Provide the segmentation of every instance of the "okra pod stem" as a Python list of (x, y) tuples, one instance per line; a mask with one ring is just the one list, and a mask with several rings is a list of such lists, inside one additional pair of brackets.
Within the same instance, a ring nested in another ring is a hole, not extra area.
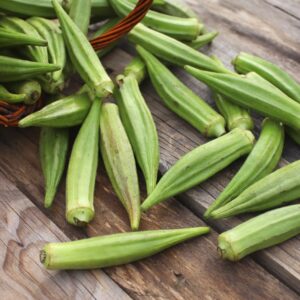
[(120, 84), (120, 90), (118, 98), (118, 103), (121, 119), (133, 149), (137, 161), (143, 172), (146, 183), (148, 196), (153, 191), (156, 185), (159, 165), (159, 160), (160, 156), (159, 151), (159, 144), (157, 130), (151, 113), (142, 95), (134, 72), (129, 75), (124, 77)]
[(169, 198), (177, 195), (203, 182), (226, 167), (240, 157), (250, 152), (253, 148), (254, 138), (253, 134), (249, 131), (242, 130), (237, 128), (225, 135), (208, 143), (196, 148), (184, 156), (175, 163), (161, 179), (154, 190), (141, 206), (142, 211), (146, 211), (153, 206)]
[(102, 102), (100, 99), (96, 98), (93, 102), (91, 109), (88, 115), (82, 125), (74, 143), (67, 173), (66, 196), (66, 218), (69, 223), (78, 226), (84, 226), (91, 222), (94, 217), (94, 193), (96, 177), (96, 173), (98, 165), (99, 147), (99, 130), (100, 114)]
[(26, 95), (24, 94), (15, 94), (8, 91), (6, 87), (2, 85), (0, 85), (0, 99), (1, 99), (7, 102), (12, 104), (17, 103), (24, 102)]
[(127, 135), (120, 118), (117, 105), (111, 103), (107, 103), (103, 105), (100, 122), (101, 138), (101, 150), (104, 163), (107, 172), (113, 187), (118, 197), (128, 213), (132, 230), (136, 230), (139, 228), (140, 218), (140, 196), (137, 172), (135, 160), (133, 151)]
[(255, 73), (249, 73), (246, 77), (228, 74), (221, 74), (203, 71), (190, 66), (185, 66), (185, 69), (191, 74), (206, 84), (217, 92), (229, 98), (235, 103), (244, 107), (255, 110), (263, 115), (282, 122), (296, 129), (300, 129), (300, 105), (294, 101), (274, 86)]
[(44, 206), (47, 208), (51, 207), (55, 197), (59, 183), (60, 183), (65, 168), (69, 142), (69, 130), (62, 128), (53, 128), (45, 127), (41, 129), (39, 146), (40, 152), (40, 158), (45, 184), (45, 193)]
[(199, 97), (191, 90), (186, 86), (168, 69), (154, 56), (150, 52), (139, 46), (137, 46), (137, 51), (147, 65), (147, 69), (153, 85), (166, 106), (192, 125), (204, 135), (210, 137), (219, 137), (225, 133), (225, 119), (215, 111), (203, 100)]
[(207, 227), (192, 228), (167, 230), (146, 231), (142, 232), (121, 233), (110, 235), (63, 243), (52, 243), (46, 244), (40, 254), (40, 260), (47, 269), (88, 269), (101, 268), (121, 265), (137, 261), (153, 255), (187, 240), (206, 234), (211, 230)]
[(183, 43), (173, 38), (146, 27), (142, 24), (138, 24), (131, 30), (128, 36), (129, 40), (134, 43), (141, 46), (149, 51), (158, 57), (172, 64), (183, 67), (185, 65), (189, 65), (206, 70), (217, 72), (226, 73), (231, 72), (216, 62), (211, 58), (205, 55)]
[[(196, 18), (184, 18), (176, 17), (149, 10), (145, 17), (141, 22), (145, 25), (157, 31), (161, 32), (165, 34), (181, 40), (194, 40), (201, 33), (202, 26)], [(120, 17), (125, 17), (134, 9), (135, 5), (131, 3), (127, 0), (110, 0), (111, 5)]]
[(237, 261), (248, 255), (257, 251), (263, 249), (279, 244), (299, 234), (300, 234), (300, 205), (293, 205), (267, 212), (247, 221), (228, 231), (221, 234), (218, 240), (218, 248), (220, 256), (224, 259), (233, 261)]
[(243, 165), (239, 171), (220, 195), (208, 209), (205, 214), (205, 217), (210, 217), (211, 213), (218, 209), (237, 197), (249, 187), (256, 182), (265, 177), (272, 172), (277, 165), (281, 157), (284, 144), (284, 129), (283, 125), (270, 119), (266, 119), (263, 124), (262, 130), (259, 139)]
[(35, 112), (24, 118), (19, 122), (19, 126), (24, 128), (32, 126), (45, 127), (53, 127), (57, 128), (72, 127), (81, 124), (85, 119), (90, 109), (91, 105), (91, 101), (89, 96), (86, 92), (81, 94), (76, 94), (59, 100), (47, 105), (39, 111)]
[(211, 216), (216, 219), (228, 217), (248, 212), (252, 212), (268, 210), (292, 201), (299, 199), (300, 195), (300, 186), (298, 178), (300, 169), (300, 162), (297, 161), (280, 169), (256, 182), (245, 190), (236, 198), (222, 207), (212, 212)]
[(76, 25), (63, 9), (57, 0), (52, 0), (53, 6), (61, 25), (64, 38), (72, 63), (82, 78), (88, 85), (97, 97), (103, 98), (113, 93), (114, 84), (106, 72), (93, 48), (83, 33), (78, 28)]

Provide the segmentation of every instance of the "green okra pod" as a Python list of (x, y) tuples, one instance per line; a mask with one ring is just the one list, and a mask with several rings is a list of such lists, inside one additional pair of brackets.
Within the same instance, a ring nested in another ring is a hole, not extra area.
[(158, 135), (155, 124), (151, 113), (143, 97), (139, 88), (138, 82), (135, 76), (136, 72), (124, 77), (120, 84), (118, 103), (121, 119), (131, 144), (138, 163), (143, 172), (146, 181), (147, 193), (150, 194), (154, 189), (156, 185), (159, 165), (159, 157), (160, 159)]
[(290, 75), (285, 71), (276, 65), (268, 61), (256, 56), (246, 53), (242, 52), (233, 60), (233, 64), (237, 72), (245, 74), (250, 72), (254, 72), (258, 74), (264, 78), (277, 87), (291, 98), (300, 103), (300, 84)]
[(132, 76), (136, 79), (139, 84), (144, 80), (147, 74), (147, 68), (143, 60), (139, 57), (134, 57), (130, 63), (125, 67), (124, 72), (123, 71), (124, 76)]
[(15, 58), (6, 56), (0, 56), (0, 63), (1, 67), (0, 72), (0, 82), (10, 82), (29, 79), (34, 78), (40, 75), (50, 72), (54, 72), (60, 70), (60, 66), (55, 65), (29, 61)]
[(211, 72), (202, 71), (190, 66), (185, 66), (185, 69), (191, 74), (206, 84), (217, 92), (229, 98), (233, 102), (244, 107), (255, 110), (265, 116), (272, 118), (292, 127), (300, 130), (300, 105), (294, 101), (274, 86), (255, 73), (250, 73), (245, 76), (240, 76), (232, 74), (219, 74)]
[(222, 207), (212, 212), (211, 216), (216, 219), (228, 217), (248, 212), (252, 212), (268, 210), (295, 200), (299, 199), (300, 195), (300, 185), (298, 180), (300, 168), (300, 162), (298, 161), (281, 168), (256, 182), (245, 190), (236, 198)]
[(111, 103), (107, 103), (103, 105), (100, 122), (101, 138), (101, 151), (106, 170), (115, 191), (120, 200), (128, 213), (132, 230), (136, 230), (139, 228), (140, 218), (140, 196), (137, 172), (136, 165), (132, 148), (120, 118), (117, 105)]
[(199, 35), (196, 39), (192, 41), (187, 43), (187, 45), (195, 49), (199, 49), (204, 46), (211, 43), (218, 35), (220, 33), (216, 31), (212, 31), (210, 32), (209, 32)]
[[(161, 32), (165, 34), (181, 40), (194, 40), (200, 33), (203, 25), (199, 23), (198, 18), (184, 18), (176, 17), (149, 10), (141, 22), (145, 25), (157, 31)], [(110, 0), (111, 5), (120, 17), (125, 17), (134, 9), (135, 5), (126, 0)]]
[(191, 9), (191, 7), (187, 5), (184, 1), (180, 0), (164, 0), (162, 4), (158, 5), (154, 5), (154, 10), (156, 10), (169, 15), (184, 18), (198, 18), (198, 17), (195, 12)]
[(72, 0), (70, 8), (69, 15), (74, 22), (83, 33), (85, 35), (87, 35), (90, 23), (91, 12), (92, 6), (92, 0)]
[(96, 98), (93, 102), (92, 107), (82, 125), (74, 143), (67, 172), (66, 195), (66, 218), (69, 223), (78, 226), (84, 226), (91, 222), (94, 217), (94, 193), (98, 163), (99, 149), (99, 130), (100, 114), (102, 102), (100, 99)]
[(218, 239), (218, 249), (220, 256), (224, 259), (232, 261), (238, 261), (250, 254), (255, 252), (281, 243), (300, 234), (300, 205), (292, 205), (267, 212), (249, 220), (228, 231), (221, 234)]
[(158, 57), (172, 64), (183, 67), (185, 65), (190, 65), (199, 68), (216, 72), (225, 73), (231, 72), (208, 56), (203, 54), (198, 51), (179, 41), (173, 38), (146, 27), (142, 24), (138, 24), (132, 29), (128, 35), (130, 41), (141, 46), (149, 51)]
[(41, 129), (39, 146), (40, 152), (40, 158), (45, 184), (45, 193), (44, 206), (47, 208), (51, 207), (57, 191), (58, 186), (61, 180), (65, 168), (69, 142), (69, 130), (64, 128), (53, 128), (45, 127)]
[(145, 201), (140, 208), (145, 211), (157, 204), (169, 198), (179, 194), (203, 182), (226, 167), (240, 157), (249, 153), (253, 149), (254, 137), (250, 131), (243, 130), (238, 128), (225, 135), (208, 143), (196, 148), (177, 161), (165, 174), (158, 183), (155, 189)]
[(211, 137), (218, 137), (225, 133), (225, 119), (215, 111), (203, 100), (185, 85), (153, 55), (142, 47), (137, 46), (137, 50), (147, 66), (147, 69), (153, 85), (167, 107), (173, 111), (189, 123), (206, 136)]
[(64, 38), (70, 58), (75, 68), (82, 78), (88, 85), (98, 98), (105, 97), (113, 93), (114, 84), (106, 72), (93, 48), (83, 33), (78, 28), (76, 25), (63, 9), (57, 0), (52, 0), (53, 6), (56, 12), (61, 25)]
[(89, 269), (109, 267), (131, 263), (140, 260), (158, 253), (166, 249), (193, 238), (209, 233), (210, 229), (207, 227), (200, 227), (196, 228), (191, 228), (147, 231), (140, 232), (122, 233), (104, 236), (95, 237), (87, 239), (62, 243), (52, 243), (46, 244), (40, 254), (40, 260), (47, 269)]
[(247, 130), (252, 130), (254, 127), (254, 123), (249, 113), (246, 109), (234, 104), (229, 100), (225, 97), (220, 94), (216, 93), (215, 92), (214, 98), (218, 109), (224, 118), (225, 118), (228, 130), (230, 131), (236, 128), (239, 128)]
[(48, 41), (49, 62), (53, 63), (60, 66), (61, 68), (60, 70), (52, 73), (49, 80), (42, 79), (43, 90), (51, 94), (56, 94), (60, 92), (64, 88), (65, 82), (65, 78), (64, 71), (66, 64), (67, 57), (63, 37), (59, 25), (56, 21), (38, 17), (33, 17), (27, 20), (38, 32), (44, 39)]
[(10, 104), (16, 103), (20, 103), (25, 101), (26, 95), (24, 94), (20, 94), (12, 93), (9, 91), (8, 91), (6, 87), (2, 85), (0, 85), (0, 98), (2, 101), (6, 101), (8, 103), (12, 103)]
[(9, 90), (10, 91), (16, 94), (22, 95), (26, 95), (25, 96), (22, 102), (26, 104), (31, 105), (35, 103), (40, 99), (42, 92), (41, 86), (39, 82), (35, 80), (28, 80), (26, 81), (21, 81), (9, 83), (6, 85)]
[(19, 122), (19, 127), (29, 127), (33, 126), (44, 127), (53, 127), (57, 128), (72, 127), (81, 124), (85, 119), (90, 109), (92, 103), (88, 94), (84, 93), (80, 94), (72, 95), (47, 105), (39, 111), (35, 112), (24, 118)]
[(15, 32), (15, 31), (4, 29), (6, 28), (0, 28), (0, 48), (8, 47), (12, 47), (25, 45), (38, 46), (47, 46), (47, 41), (41, 38), (40, 38), (33, 36), (28, 36), (27, 34)]
[[(17, 32), (26, 34), (29, 36), (35, 37), (37, 38), (41, 38), (40, 34), (37, 31), (32, 25), (25, 21), (19, 18), (15, 17), (1, 17), (0, 20), (0, 26), (9, 30), (11, 30)], [(47, 47), (35, 46), (26, 46), (21, 49), (21, 50), (26, 56), (27, 58), (36, 62), (44, 63), (48, 63), (49, 62), (48, 58), (48, 54)]]
[(270, 119), (266, 119), (263, 124), (262, 130), (259, 139), (243, 165), (239, 171), (215, 201), (208, 209), (205, 214), (205, 217), (210, 217), (211, 213), (212, 213), (219, 208), (222, 207), (240, 195), (246, 189), (256, 182), (265, 177), (273, 171), (277, 165), (281, 157), (284, 144), (284, 129), (283, 125)]

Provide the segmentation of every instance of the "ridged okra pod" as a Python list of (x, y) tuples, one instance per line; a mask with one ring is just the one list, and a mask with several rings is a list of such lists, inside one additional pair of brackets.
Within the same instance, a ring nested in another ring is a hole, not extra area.
[(70, 58), (75, 68), (82, 78), (88, 85), (98, 98), (105, 97), (113, 92), (114, 84), (106, 72), (93, 48), (83, 33), (79, 30), (77, 26), (63, 9), (57, 0), (52, 0), (52, 2), (58, 18), (60, 22), (64, 38)]
[(281, 243), (300, 234), (300, 205), (292, 205), (267, 212), (247, 221), (228, 231), (221, 234), (218, 239), (218, 249), (221, 256), (224, 259), (232, 261), (238, 261), (250, 254), (255, 252)]
[(138, 24), (132, 29), (128, 35), (130, 41), (141, 46), (158, 57), (172, 64), (179, 66), (189, 65), (206, 70), (223, 73), (231, 72), (208, 56), (173, 38), (146, 27), (142, 24)]
[(270, 119), (266, 119), (263, 124), (262, 130), (259, 138), (253, 149), (245, 162), (239, 171), (215, 201), (208, 209), (205, 214), (206, 217), (209, 217), (213, 211), (223, 206), (238, 196), (250, 186), (272, 172), (277, 165), (281, 157), (284, 144), (284, 129), (283, 125)]
[(118, 99), (118, 105), (121, 118), (128, 137), (132, 146), (137, 161), (143, 172), (145, 178), (148, 196), (153, 191), (156, 185), (159, 165), (160, 152), (157, 130), (151, 113), (139, 88), (138, 82), (134, 74), (132, 74), (124, 77), (120, 84)]
[(268, 61), (256, 56), (246, 53), (242, 52), (233, 60), (233, 64), (237, 72), (245, 74), (250, 72), (254, 72), (258, 74), (264, 78), (277, 87), (291, 98), (300, 103), (300, 84), (290, 75), (285, 71), (276, 65)]
[(137, 46), (137, 51), (147, 65), (147, 69), (152, 83), (160, 97), (167, 107), (189, 123), (206, 136), (211, 137), (218, 137), (225, 133), (225, 122), (224, 118), (209, 106), (209, 105), (186, 86), (167, 68), (154, 56), (150, 52), (139, 46)]
[(221, 137), (196, 148), (179, 159), (164, 175), (158, 183), (155, 189), (142, 205), (141, 209), (145, 211), (157, 204), (169, 198), (177, 195), (203, 182), (226, 167), (240, 157), (247, 154), (253, 149), (254, 137), (251, 132), (240, 129), (234, 129), (233, 131)]
[(225, 97), (220, 94), (216, 93), (214, 95), (214, 99), (216, 103), (218, 109), (224, 118), (225, 118), (228, 130), (230, 131), (236, 128), (239, 128), (247, 130), (252, 130), (254, 126), (254, 123), (248, 111), (244, 108), (232, 103), (232, 102)]
[(1, 67), (0, 72), (0, 82), (10, 82), (28, 79), (35, 78), (40, 75), (50, 72), (54, 72), (55, 71), (60, 70), (60, 66), (52, 64), (42, 63), (29, 61), (15, 58), (6, 56), (0, 56), (0, 63)]
[(183, 18), (197, 18), (197, 17), (196, 13), (192, 10), (190, 6), (186, 5), (184, 1), (180, 0), (164, 0), (162, 4), (160, 5), (155, 5), (154, 3), (154, 9), (161, 12), (166, 14)]
[(22, 101), (26, 104), (31, 105), (35, 103), (40, 99), (42, 92), (41, 86), (39, 82), (35, 80), (29, 80), (25, 81), (20, 81), (9, 83), (6, 86), (10, 92), (21, 95), (25, 95)]
[(300, 129), (300, 104), (298, 104), (277, 88), (266, 81), (261, 77), (255, 73), (250, 73), (245, 76), (240, 76), (228, 74), (221, 74), (203, 71), (190, 66), (186, 66), (185, 69), (192, 75), (206, 84), (217, 92), (222, 94), (227, 97), (235, 103), (244, 107), (255, 110), (263, 115), (282, 122), (296, 129)]
[(89, 269), (109, 267), (126, 264), (140, 260), (158, 253), (166, 249), (193, 238), (209, 233), (210, 229), (207, 227), (199, 227), (197, 228), (191, 228), (147, 231), (115, 234), (111, 235), (95, 237), (87, 239), (62, 243), (52, 243), (46, 244), (40, 254), (40, 260), (47, 269)]
[(212, 31), (200, 35), (194, 40), (187, 43), (186, 44), (191, 47), (195, 49), (199, 49), (204, 46), (211, 43), (218, 35), (220, 33), (216, 31)]
[[(29, 36), (35, 37), (37, 38), (41, 38), (40, 34), (37, 31), (32, 25), (25, 21), (19, 18), (15, 17), (4, 17), (0, 18), (0, 26), (5, 28), (9, 30), (12, 30), (17, 32), (26, 34)], [(21, 49), (21, 50), (26, 56), (27, 58), (36, 62), (44, 63), (48, 63), (49, 62), (48, 58), (48, 54), (47, 47), (35, 46), (26, 46)]]
[[(157, 31), (161, 32), (165, 34), (181, 40), (192, 40), (196, 38), (200, 34), (202, 27), (197, 18), (184, 18), (176, 17), (149, 10), (141, 22), (145, 25)], [(114, 9), (120, 17), (125, 17), (134, 9), (135, 5), (126, 0), (110, 0), (110, 3)]]
[(47, 41), (41, 38), (36, 37), (32, 36), (28, 36), (27, 34), (15, 32), (16, 31), (9, 30), (2, 28), (0, 28), (0, 48), (11, 47), (26, 45), (43, 46), (47, 46)]
[(295, 200), (299, 199), (300, 195), (300, 185), (299, 181), (300, 161), (298, 161), (281, 168), (256, 182), (245, 190), (236, 198), (224, 206), (212, 212), (211, 216), (216, 219), (228, 217), (248, 212), (252, 212), (268, 210)]
[(135, 160), (133, 151), (125, 130), (121, 121), (117, 105), (110, 103), (108, 103), (103, 105), (100, 122), (101, 140), (101, 150), (104, 163), (107, 172), (113, 187), (118, 197), (128, 213), (132, 230), (136, 230), (139, 228), (140, 218), (140, 196), (137, 172)]
[(96, 173), (98, 165), (99, 147), (99, 130), (100, 114), (102, 102), (100, 99), (96, 98), (93, 102), (91, 109), (81, 127), (74, 143), (67, 172), (66, 197), (66, 218), (69, 223), (78, 226), (83, 226), (91, 222), (94, 217), (94, 193), (96, 178)]
[(92, 4), (92, 0), (72, 0), (70, 8), (69, 15), (74, 22), (83, 33), (85, 35), (87, 35), (90, 22)]
[(27, 20), (38, 32), (44, 39), (48, 41), (49, 62), (53, 63), (60, 66), (61, 68), (60, 70), (52, 73), (50, 80), (42, 80), (43, 88), (46, 92), (52, 94), (56, 94), (60, 92), (64, 87), (65, 81), (64, 70), (66, 63), (67, 58), (66, 51), (62, 34), (61, 30), (58, 23), (56, 21), (38, 17), (33, 17)]
[(66, 165), (66, 161), (68, 149), (69, 141), (69, 130), (62, 128), (53, 128), (45, 127), (41, 129), (39, 146), (40, 154), (40, 158), (45, 184), (45, 193), (44, 206), (47, 208), (51, 207), (53, 202)]
[(85, 119), (90, 109), (92, 103), (88, 94), (86, 93), (79, 93), (59, 100), (47, 105), (39, 111), (35, 112), (24, 118), (19, 122), (19, 127), (29, 127), (33, 126), (44, 127), (53, 127), (57, 128), (72, 127), (81, 124)]

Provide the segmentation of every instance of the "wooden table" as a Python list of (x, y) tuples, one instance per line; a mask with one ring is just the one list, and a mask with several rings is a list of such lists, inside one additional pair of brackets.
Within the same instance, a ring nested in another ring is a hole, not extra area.
[[(96, 219), (86, 229), (77, 229), (67, 224), (64, 217), (64, 181), (52, 210), (43, 209), (43, 181), (38, 156), (38, 129), (10, 129), (0, 128), (1, 159), (0, 164), (0, 257), (2, 268), (0, 278), (0, 299), (197, 299), (300, 299), (300, 238), (295, 238), (279, 246), (261, 252), (235, 264), (219, 260), (216, 250), (216, 241), (218, 233), (240, 222), (239, 218), (209, 224), (213, 229), (211, 234), (185, 243), (146, 260), (125, 266), (88, 272), (56, 272), (44, 270), (38, 259), (38, 253), (45, 241), (63, 241), (129, 230), (127, 216), (112, 190), (101, 162), (98, 174), (95, 199)], [(240, 51), (251, 52), (276, 62), (300, 80), (300, 0), (254, 0), (250, 1), (228, 0), (211, 0), (205, 1), (187, 0), (207, 25), (220, 31), (220, 37), (204, 52), (217, 54), (229, 67), (232, 58)], [(198, 187), (158, 206), (143, 215), (141, 229), (177, 228), (204, 225), (203, 212), (229, 181), (241, 164), (241, 160)], [(160, 137), (161, 153), (160, 169), (163, 174), (178, 158), (198, 145), (207, 141), (195, 130), (164, 107), (148, 81), (141, 87), (155, 118)], [(132, 48), (125, 43), (103, 60), (111, 74), (118, 74), (131, 58)], [(211, 98), (208, 89), (181, 70), (173, 69), (194, 91), (210, 102)], [(287, 138), (282, 164), (300, 159), (300, 148)], [(256, 133), (258, 133), (261, 118), (254, 116), (257, 124)]]

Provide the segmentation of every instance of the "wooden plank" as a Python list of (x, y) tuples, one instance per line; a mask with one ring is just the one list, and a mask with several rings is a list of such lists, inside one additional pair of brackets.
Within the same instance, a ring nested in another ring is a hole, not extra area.
[[(249, 258), (240, 263), (234, 264), (222, 261), (218, 257), (216, 249), (217, 232), (208, 235), (183, 244), (146, 260), (125, 266), (107, 269), (104, 271), (127, 292), (132, 298), (161, 299), (198, 299), (200, 294), (204, 299), (224, 299), (225, 294), (227, 299), (244, 299), (249, 295), (256, 299), (298, 299), (295, 294), (279, 281)], [(92, 224), (85, 229), (77, 229), (67, 224), (64, 217), (64, 192), (62, 188), (51, 211), (43, 209), (43, 181), (38, 160), (37, 137), (37, 130), (2, 129), (0, 131), (0, 145), (2, 157), (0, 164), (0, 168), (8, 179), (23, 192), (71, 239), (87, 236), (92, 236), (130, 230), (126, 213), (115, 196), (102, 168), (99, 171), (95, 201), (96, 217)], [(141, 229), (175, 228), (204, 225), (204, 223), (191, 212), (176, 201), (172, 200), (155, 208), (143, 216)]]
[(0, 173), (0, 253), (1, 273), (0, 277), (1, 299), (102, 299), (130, 299), (128, 295), (123, 291), (105, 274), (101, 271), (83, 272), (65, 272), (47, 271), (39, 262), (39, 252), (45, 241), (67, 241), (68, 239), (41, 211)]

